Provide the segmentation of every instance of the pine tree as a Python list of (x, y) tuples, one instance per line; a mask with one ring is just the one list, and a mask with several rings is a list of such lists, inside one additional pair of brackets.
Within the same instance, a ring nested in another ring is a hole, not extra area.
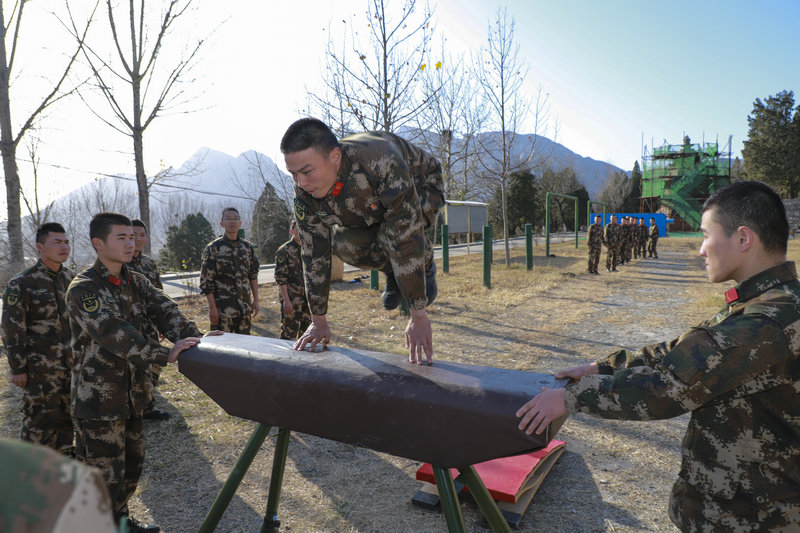
[(181, 271), (196, 271), (200, 269), (202, 253), (208, 243), (215, 239), (215, 235), (211, 223), (200, 213), (187, 215), (179, 226), (169, 226), (167, 233), (167, 243), (160, 256), (160, 263), (170, 269)]

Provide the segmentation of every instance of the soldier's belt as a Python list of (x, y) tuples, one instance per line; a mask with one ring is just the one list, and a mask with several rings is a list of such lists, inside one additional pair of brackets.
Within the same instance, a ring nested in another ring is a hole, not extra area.
[(226, 333), (220, 336), (203, 338), (202, 343), (180, 355), (179, 369), (231, 415), (322, 437), (445, 467), (470, 465), (501, 457), (523, 453), (545, 447), (562, 425), (564, 418), (554, 421), (543, 435), (525, 435), (517, 426), (516, 410), (544, 387), (563, 387), (567, 380), (555, 380), (551, 375), (440, 361), (431, 366), (409, 364), (405, 356), (337, 348), (314, 352), (292, 350), (292, 341)]

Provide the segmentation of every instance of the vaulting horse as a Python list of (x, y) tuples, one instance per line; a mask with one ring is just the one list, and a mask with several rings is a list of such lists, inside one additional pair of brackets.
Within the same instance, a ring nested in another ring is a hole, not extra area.
[(220, 336), (204, 338), (200, 344), (180, 354), (179, 369), (230, 415), (260, 422), (206, 517), (200, 532), (212, 532), (272, 426), (280, 428), (277, 438), (266, 515), (261, 532), (276, 532), (280, 523), (277, 514), (290, 431), (301, 432), (434, 465), (434, 471), (449, 532), (465, 530), (450, 468), (456, 468), (494, 531), (511, 531), (472, 465), (497, 458), (526, 453), (547, 446), (565, 419), (555, 420), (543, 435), (527, 435), (519, 430), (515, 411), (544, 387), (563, 387), (567, 380), (556, 380), (552, 375), (449, 362), (438, 360), (431, 366), (408, 364), (406, 356), (333, 347), (314, 351), (293, 351), (291, 341), (226, 333)]

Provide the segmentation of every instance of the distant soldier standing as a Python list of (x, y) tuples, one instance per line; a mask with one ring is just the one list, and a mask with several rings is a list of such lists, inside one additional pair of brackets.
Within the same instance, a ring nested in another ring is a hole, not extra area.
[(205, 294), (208, 302), (211, 329), (249, 335), (251, 327), (251, 317), (256, 317), (259, 311), (258, 283), (259, 261), (253, 245), (237, 235), (242, 224), (238, 210), (232, 206), (223, 209), (220, 225), (224, 230), (224, 235), (208, 244), (203, 253), (200, 280), (201, 293)]
[[(75, 389), (71, 398), (76, 436), (76, 459), (101, 469), (112, 500), (114, 518), (117, 522), (128, 513), (128, 501), (135, 491), (142, 471), (145, 450), (142, 415), (147, 402), (144, 389), (146, 373), (152, 363), (163, 365), (176, 361), (181, 352), (199, 343), (201, 334), (194, 323), (184, 317), (174, 302), (139, 273), (131, 271), (127, 266), (134, 252), (134, 235), (130, 219), (118, 213), (102, 213), (94, 216), (90, 224), (90, 237), (97, 254), (95, 264), (77, 275), (68, 288), (66, 299), (72, 332), (75, 361)], [(129, 517), (132, 532), (159, 531), (158, 527), (140, 523)], [(150, 336), (154, 327), (174, 343), (172, 349), (162, 346), (157, 338)]]
[[(143, 253), (147, 242), (147, 228), (141, 220), (135, 218), (132, 223), (135, 247), (133, 257), (128, 265), (131, 270), (141, 273), (149, 280), (154, 287), (163, 290), (159, 269), (154, 260)], [(158, 382), (162, 367), (156, 364), (152, 364), (148, 373), (145, 390), (148, 398), (148, 404), (143, 413), (143, 419), (166, 420), (170, 418), (169, 413), (154, 408), (155, 394), (155, 388)], [(154, 325), (150, 337), (159, 338)]]
[(589, 249), (588, 272), (592, 274), (600, 274), (597, 270), (602, 248), (603, 238), (603, 229), (600, 216), (596, 216), (593, 224), (589, 227), (587, 240)]
[(628, 234), (628, 220), (626, 216), (623, 216), (620, 221), (618, 229), (618, 246), (619, 250), (618, 255), (618, 265), (622, 265), (626, 263), (626, 254)]
[(648, 229), (645, 223), (643, 218), (641, 218), (637, 227), (638, 235), (638, 255), (642, 258), (644, 258), (646, 254), (646, 249), (648, 237)]
[(657, 244), (659, 236), (659, 229), (655, 222), (655, 218), (650, 218), (649, 238), (648, 251), (649, 257), (653, 257), (658, 258), (657, 251)]
[(431, 244), (425, 234), (425, 229), (434, 223), (437, 212), (444, 203), (441, 166), (433, 156), (394, 134), (382, 131), (357, 134), (338, 141), (328, 126), (315, 118), (297, 120), (288, 128), (281, 142), (287, 168), (295, 181), (295, 213), (301, 237), (307, 295), (312, 313), (312, 324), (295, 345), (296, 349), (328, 343), (332, 335), (326, 317), (330, 284), (331, 254), (337, 255), (345, 262), (359, 267), (378, 270), (386, 274), (386, 285), (382, 298), (384, 309), (397, 309), (402, 296), (408, 300), (411, 317), (405, 332), (409, 361), (421, 364), (424, 351), (430, 364), (433, 354), (431, 325), (425, 309), (437, 296), (436, 273)]
[(311, 325), (311, 315), (305, 292), (300, 240), (296, 220), (292, 219), (290, 230), (291, 239), (280, 247), (276, 252), (274, 276), (276, 283), (280, 286), (281, 316), (281, 331), (280, 338), (296, 340)]
[(607, 270), (608, 272), (617, 271), (616, 265), (617, 266), (619, 259), (619, 227), (616, 215), (611, 215), (610, 221), (605, 227), (603, 243), (607, 246), (606, 264)]
[(62, 264), (68, 260), (70, 245), (63, 227), (57, 223), (45, 223), (36, 232), (36, 245), (40, 260), (10, 281), (4, 295), (2, 318), (2, 336), (12, 374), (12, 383), (24, 389), (22, 403), (23, 419), (21, 433), (22, 440), (47, 446), (65, 455), (72, 455), (74, 434), (70, 406), (70, 396), (73, 359), (69, 324), (65, 306), (65, 294), (74, 274)]

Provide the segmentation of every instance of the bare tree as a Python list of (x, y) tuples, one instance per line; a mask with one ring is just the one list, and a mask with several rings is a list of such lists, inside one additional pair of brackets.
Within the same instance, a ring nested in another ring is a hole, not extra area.
[(40, 200), (39, 185), (39, 170), (40, 158), (38, 152), (38, 148), (40, 140), (38, 136), (32, 134), (25, 142), (32, 170), (33, 184), (32, 190), (27, 191), (24, 187), (20, 187), (20, 194), (28, 212), (27, 221), (27, 231), (23, 231), (23, 239), (25, 247), (32, 255), (36, 255), (35, 236), (36, 230), (44, 223), (48, 220), (53, 207), (53, 202), (48, 202), (43, 206)]
[[(20, 180), (16, 152), (21, 140), (46, 110), (55, 103), (74, 91), (74, 86), (67, 90), (63, 90), (71, 69), (84, 46), (84, 42), (94, 14), (94, 9), (84, 24), (75, 23), (73, 27), (77, 42), (71, 54), (65, 57), (61, 69), (57, 70), (55, 81), (52, 80), (44, 96), (37, 100), (38, 104), (27, 114), (15, 134), (11, 116), (11, 95), (10, 84), (21, 33), (24, 8), (29, 0), (16, 0), (6, 22), (6, 3), (0, 0), (0, 81), (0, 151), (2, 156), (5, 182), (6, 187), (9, 270), (16, 272), (24, 268), (24, 256), (21, 217), (20, 192)], [(43, 33), (36, 32), (37, 45), (42, 45)], [(46, 79), (46, 73), (37, 72), (36, 76)]]
[[(428, 104), (419, 90), (420, 80), (430, 71), (429, 48), (433, 30), (432, 13), (427, 4), (421, 7), (416, 0), (406, 0), (396, 20), (387, 13), (387, 0), (369, 0), (363, 19), (358, 20), (355, 15), (342, 21), (345, 25), (345, 33), (341, 47), (329, 40), (324, 78), (325, 90), (319, 94), (311, 94), (311, 105), (322, 111), (322, 117), (328, 121), (332, 129), (341, 136), (353, 133), (354, 129), (394, 131), (413, 120), (416, 114)], [(366, 30), (367, 39), (362, 39), (359, 29)]]
[[(156, 117), (169, 112), (177, 112), (190, 99), (184, 88), (194, 80), (186, 78), (195, 63), (204, 40), (200, 39), (187, 45), (173, 57), (164, 59), (166, 41), (177, 23), (184, 18), (194, 0), (170, 0), (160, 10), (148, 4), (147, 0), (129, 0), (125, 10), (118, 14), (112, 0), (106, 0), (109, 24), (114, 50), (109, 57), (101, 52), (101, 47), (86, 45), (84, 55), (94, 76), (95, 84), (111, 111), (109, 119), (95, 111), (94, 106), (87, 104), (90, 110), (110, 127), (132, 139), (140, 218), (150, 228), (150, 187), (169, 173), (157, 173), (149, 180), (144, 166), (144, 132)], [(174, 61), (170, 67), (159, 67), (166, 61)], [(150, 254), (150, 240), (145, 253)], [(159, 7), (165, 4), (156, 2)]]
[(422, 133), (425, 147), (436, 156), (442, 167), (445, 189), (445, 199), (472, 200), (477, 191), (473, 187), (477, 173), (476, 164), (480, 155), (480, 145), (474, 140), (486, 119), (486, 108), (477, 83), (467, 70), (462, 57), (451, 57), (443, 55), (443, 64), (437, 64), (433, 74), (424, 78), (423, 87), (425, 98), (429, 103), (425, 113), (419, 115), (425, 117), (426, 122), (418, 121), (418, 128)]
[[(495, 19), (488, 27), (488, 41), (480, 50), (474, 63), (475, 72), (491, 111), (490, 119), (499, 130), (498, 134), (485, 134), (478, 137), (485, 156), (481, 158), (485, 177), (499, 185), (502, 200), (503, 236), (505, 243), (505, 254), (506, 266), (510, 266), (510, 255), (506, 191), (508, 178), (515, 172), (532, 170), (543, 164), (549, 154), (537, 154), (537, 137), (544, 134), (549, 117), (549, 96), (539, 87), (535, 100), (531, 103), (522, 93), (522, 86), (527, 75), (527, 64), (519, 55), (519, 46), (514, 40), (515, 20), (509, 17), (506, 8), (498, 8)], [(527, 117), (532, 110), (533, 116), (533, 133), (520, 139), (517, 132), (525, 126)]]
[(633, 183), (623, 171), (609, 173), (605, 181), (603, 187), (599, 195), (599, 201), (606, 204), (613, 211), (617, 211), (621, 210), (624, 204), (625, 200), (631, 192), (633, 187)]

